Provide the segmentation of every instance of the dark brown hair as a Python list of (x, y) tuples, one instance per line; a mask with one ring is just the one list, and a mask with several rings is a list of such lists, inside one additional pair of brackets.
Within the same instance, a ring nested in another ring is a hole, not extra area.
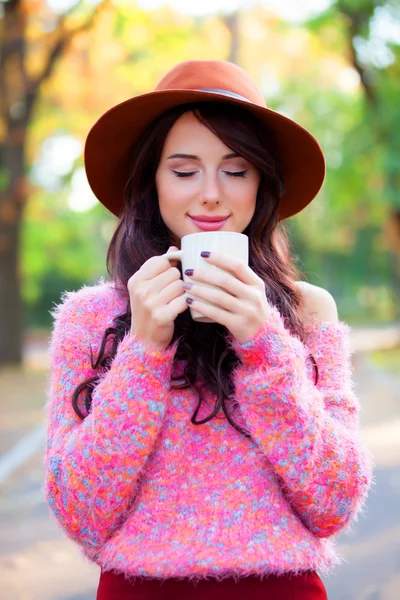
[[(127, 296), (126, 312), (114, 319), (115, 326), (106, 328), (96, 362), (91, 361), (94, 369), (108, 370), (114, 357), (119, 343), (130, 329), (131, 323), (130, 303), (127, 288), (128, 279), (151, 257), (165, 253), (171, 244), (171, 235), (160, 215), (155, 180), (155, 176), (166, 137), (177, 119), (188, 110), (192, 111), (198, 120), (219, 137), (226, 146), (246, 159), (257, 168), (261, 176), (254, 215), (243, 233), (249, 237), (249, 266), (264, 281), (267, 298), (280, 312), (287, 328), (301, 340), (305, 340), (305, 331), (300, 318), (303, 307), (301, 294), (295, 282), (301, 273), (291, 257), (288, 235), (279, 218), (279, 201), (285, 190), (284, 174), (275, 148), (273, 136), (269, 129), (248, 111), (234, 105), (208, 102), (176, 107), (163, 114), (142, 136), (132, 149), (130, 175), (125, 188), (124, 205), (120, 220), (111, 240), (107, 255), (107, 270), (118, 290)], [(174, 335), (169, 345), (180, 339), (174, 360), (186, 361), (183, 376), (184, 381), (171, 378), (171, 389), (180, 389), (191, 386), (199, 392), (199, 403), (191, 419), (191, 423), (200, 425), (214, 418), (221, 409), (232, 426), (247, 437), (251, 437), (233, 421), (227, 409), (226, 401), (234, 398), (233, 370), (241, 361), (226, 340), (227, 328), (217, 323), (201, 323), (193, 321), (188, 309), (175, 318)], [(83, 419), (84, 415), (78, 406), (79, 395), (85, 390), (85, 410), (90, 412), (92, 392), (100, 378), (100, 374), (81, 383), (75, 390), (72, 403), (75, 411)], [(203, 399), (202, 390), (206, 385), (217, 397), (213, 412), (206, 419), (195, 421)], [(107, 355), (105, 348), (110, 335), (113, 344)], [(311, 355), (316, 371), (316, 384), (318, 376), (317, 364)]]

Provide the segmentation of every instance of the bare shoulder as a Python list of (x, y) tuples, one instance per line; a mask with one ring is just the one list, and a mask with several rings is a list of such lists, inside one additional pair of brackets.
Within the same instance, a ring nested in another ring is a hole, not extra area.
[(339, 321), (336, 303), (332, 295), (325, 289), (303, 281), (297, 281), (296, 284), (302, 294), (304, 300), (303, 323), (304, 325), (318, 321), (332, 321), (337, 322)]

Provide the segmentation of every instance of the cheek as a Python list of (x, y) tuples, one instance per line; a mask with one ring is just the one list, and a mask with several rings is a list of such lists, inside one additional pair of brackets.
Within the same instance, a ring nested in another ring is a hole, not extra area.
[(169, 181), (168, 175), (161, 170), (161, 171), (157, 173), (156, 178), (156, 187), (159, 201), (160, 205), (168, 203), (170, 198), (173, 194), (173, 182)]
[(235, 181), (236, 185), (232, 185), (230, 191), (230, 196), (235, 203), (239, 203), (242, 207), (246, 206), (250, 208), (255, 204), (257, 196), (258, 189), (258, 185), (256, 181), (252, 181), (243, 181), (242, 185), (238, 185)]
[(181, 203), (185, 202), (188, 196), (187, 186), (183, 186), (175, 177), (170, 177), (166, 176), (157, 178), (156, 179), (156, 184), (160, 210), (169, 210), (180, 207)]

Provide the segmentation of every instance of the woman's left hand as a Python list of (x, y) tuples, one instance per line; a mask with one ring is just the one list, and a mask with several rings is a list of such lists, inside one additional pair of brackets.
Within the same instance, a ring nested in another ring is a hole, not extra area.
[[(226, 272), (214, 270), (195, 269), (193, 275), (188, 276), (193, 287), (186, 293), (194, 301), (189, 305), (205, 316), (226, 327), (240, 344), (250, 341), (263, 327), (269, 316), (271, 309), (266, 297), (264, 281), (248, 266), (237, 259), (230, 256), (221, 254), (213, 251), (205, 260)], [(218, 287), (210, 288), (200, 284), (204, 282)], [(201, 300), (212, 302), (216, 307), (207, 304)]]

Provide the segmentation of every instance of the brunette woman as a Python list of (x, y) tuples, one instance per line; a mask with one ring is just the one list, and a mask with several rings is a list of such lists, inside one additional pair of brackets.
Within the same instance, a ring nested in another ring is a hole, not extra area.
[[(328, 291), (300, 280), (283, 222), (306, 207), (316, 196), (323, 183), (326, 166), (317, 140), (297, 123), (268, 108), (258, 87), (242, 69), (228, 62), (195, 60), (180, 63), (163, 78), (154, 92), (135, 97), (110, 109), (95, 123), (86, 140), (85, 163), (89, 183), (101, 203), (119, 218), (106, 258), (110, 280), (64, 294), (55, 311), (51, 346), (52, 368), (48, 396), (48, 435), (45, 490), (49, 505), (65, 532), (101, 570), (97, 600), (228, 599), (322, 599), (327, 597), (321, 577), (341, 561), (335, 549), (335, 535), (350, 528), (364, 506), (372, 480), (372, 460), (359, 438), (359, 405), (353, 391), (348, 325), (339, 320), (335, 301)], [(226, 271), (222, 278), (200, 269), (191, 274), (192, 289), (185, 289), (180, 265), (162, 255), (179, 247), (182, 236), (202, 230), (201, 219), (223, 220), (222, 230), (245, 233), (249, 240), (249, 266), (204, 248), (204, 259)], [(209, 324), (191, 320), (188, 303), (215, 322)]]

